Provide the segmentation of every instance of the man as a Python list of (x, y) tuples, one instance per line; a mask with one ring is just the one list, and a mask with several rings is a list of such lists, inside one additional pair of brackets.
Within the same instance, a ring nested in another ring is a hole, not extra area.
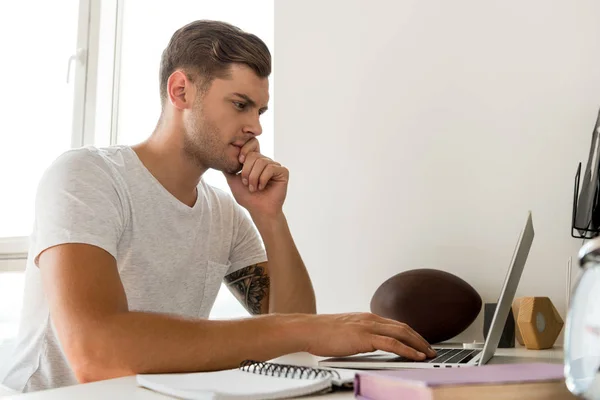
[[(198, 20), (176, 31), (163, 54), (160, 71), (161, 116), (154, 132), (146, 141), (133, 147), (85, 148), (67, 151), (49, 167), (39, 185), (36, 202), (36, 216), (27, 269), (22, 323), (13, 363), (3, 384), (20, 391), (30, 391), (135, 374), (215, 370), (237, 367), (243, 359), (268, 360), (287, 353), (303, 351), (325, 356), (343, 356), (380, 349), (418, 360), (435, 354), (426, 341), (406, 325), (369, 314), (316, 315), (315, 297), (309, 277), (291, 235), (282, 210), (288, 184), (289, 170), (261, 154), (257, 137), (261, 134), (260, 115), (267, 110), (271, 56), (265, 44), (257, 37), (225, 23)], [(254, 318), (226, 321), (206, 320), (223, 279)], [(234, 198), (206, 184), (201, 177), (209, 167), (224, 172)]]

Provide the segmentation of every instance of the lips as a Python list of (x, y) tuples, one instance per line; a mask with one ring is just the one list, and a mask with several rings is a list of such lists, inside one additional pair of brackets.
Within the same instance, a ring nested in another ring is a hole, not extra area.
[(233, 150), (234, 154), (236, 154), (236, 157), (238, 157), (240, 153), (241, 155), (241, 149), (243, 149), (239, 146), (233, 144), (229, 144), (236, 150)]

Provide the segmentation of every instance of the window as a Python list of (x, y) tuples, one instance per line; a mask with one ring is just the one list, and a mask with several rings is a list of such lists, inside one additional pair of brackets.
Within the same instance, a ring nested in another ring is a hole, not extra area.
[[(33, 2), (38, 10), (31, 14), (32, 1), (13, 1), (0, 3), (0, 35), (3, 39), (3, 54), (8, 55), (0, 65), (0, 74), (3, 78), (3, 94), (0, 98), (0, 109), (7, 111), (3, 116), (3, 133), (0, 139), (0, 167), (3, 191), (10, 187), (10, 192), (0, 198), (0, 237), (24, 237), (29, 235), (33, 221), (33, 204), (36, 187), (43, 170), (56, 156), (71, 147), (73, 118), (74, 74), (67, 83), (67, 64), (77, 45), (78, 0), (67, 0), (59, 2)], [(58, 25), (52, 16), (60, 16), (64, 21)]]
[[(70, 148), (85, 145), (136, 144), (151, 134), (160, 113), (158, 77), (160, 55), (176, 28), (197, 19), (213, 19), (227, 21), (261, 37), (273, 53), (274, 35), (274, 0), (218, 0), (64, 0), (57, 2), (31, 0), (0, 2), (0, 31), (4, 54), (10, 54), (14, 63), (0, 62), (0, 76), (9, 77), (3, 81), (4, 96), (0, 99), (0, 109), (7, 110), (0, 142), (0, 181), (3, 185), (0, 200), (0, 328), (0, 342), (15, 336), (18, 323), (28, 236), (32, 229), (36, 187), (43, 171), (60, 154)], [(223, 287), (213, 308), (212, 318), (224, 318), (248, 314)], [(260, 140), (263, 153), (273, 156), (273, 92), (269, 112), (262, 118), (263, 134)], [(208, 182), (228, 191), (225, 180), (219, 173), (210, 170), (206, 176)]]
[(66, 0), (59, 2), (39, 1), (13, 1), (0, 3), (0, 34), (3, 54), (7, 55), (0, 64), (0, 74), (3, 78), (3, 95), (0, 99), (0, 107), (3, 111), (3, 132), (0, 138), (0, 173), (2, 188), (0, 199), (0, 345), (15, 336), (22, 299), (25, 260), (27, 252), (27, 238), (33, 226), (35, 192), (40, 178), (45, 168), (60, 154), (71, 147), (81, 145), (83, 138), (83, 97), (88, 85), (93, 83), (87, 76), (86, 51), (76, 52), (77, 48), (87, 47), (91, 31), (88, 17), (91, 10), (91, 2), (87, 0)]

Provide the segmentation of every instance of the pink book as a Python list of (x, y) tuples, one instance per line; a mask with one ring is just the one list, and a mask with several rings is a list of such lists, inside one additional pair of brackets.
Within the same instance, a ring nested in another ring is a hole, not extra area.
[(531, 398), (548, 399), (574, 399), (565, 386), (564, 379), (563, 365), (559, 364), (531, 363), (533, 364), (514, 364), (488, 365), (479, 367), (401, 370), (385, 371), (362, 371), (356, 374), (354, 389), (356, 398), (366, 400), (400, 399), (423, 400), (452, 399), (458, 398), (465, 399), (489, 398), (498, 399)]

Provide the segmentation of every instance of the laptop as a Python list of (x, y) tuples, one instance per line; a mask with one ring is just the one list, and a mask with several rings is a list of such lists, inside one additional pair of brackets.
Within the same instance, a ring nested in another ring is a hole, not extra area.
[(498, 345), (527, 259), (534, 237), (534, 230), (530, 211), (525, 225), (519, 236), (517, 243), (498, 301), (487, 338), (482, 349), (473, 349), (461, 347), (453, 348), (449, 347), (435, 348), (437, 354), (436, 358), (419, 361), (415, 361), (389, 353), (373, 353), (348, 357), (330, 358), (320, 361), (319, 365), (325, 367), (360, 369), (434, 368), (470, 367), (484, 365), (493, 357)]

